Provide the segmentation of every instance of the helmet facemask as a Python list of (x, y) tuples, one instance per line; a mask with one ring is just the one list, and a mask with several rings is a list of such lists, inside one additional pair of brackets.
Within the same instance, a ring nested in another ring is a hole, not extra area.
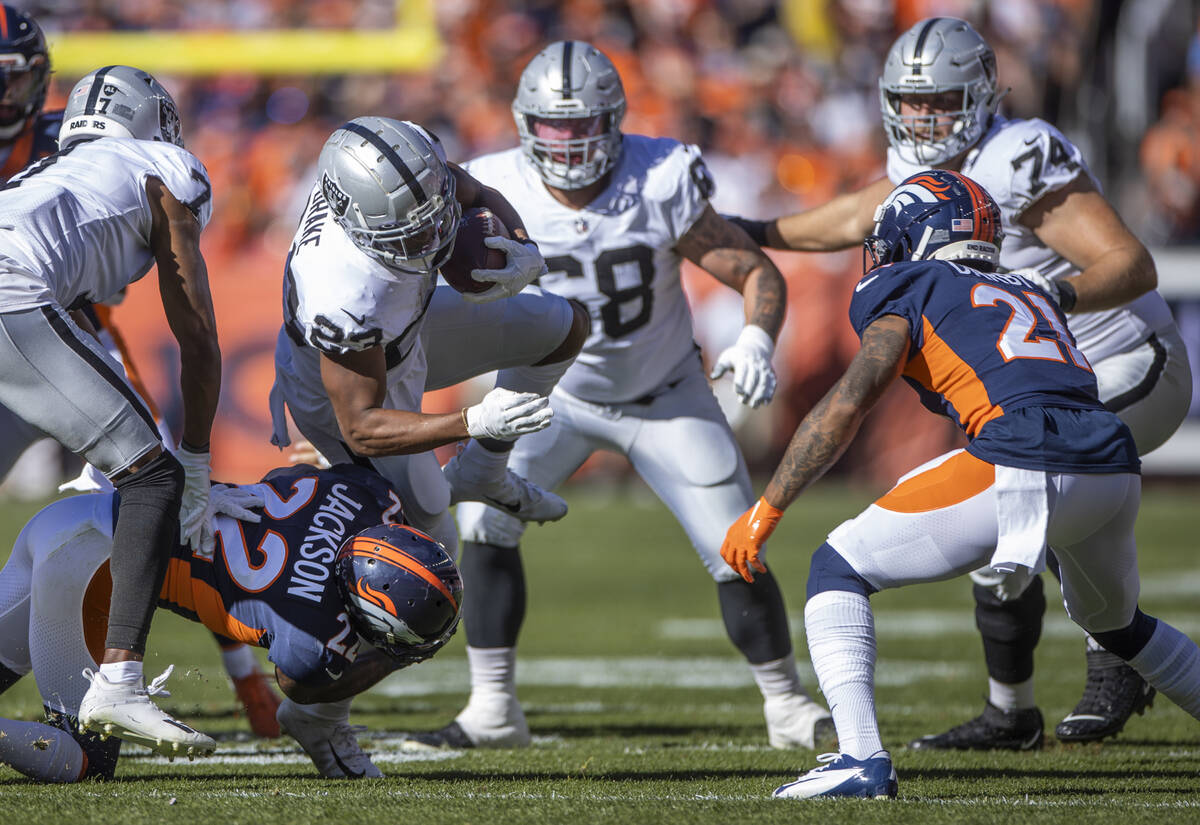
[[(452, 252), (461, 216), (461, 208), (455, 196), (455, 183), (452, 175), (447, 175), (442, 191), (410, 209), (404, 224), (388, 223), (369, 228), (344, 222), (343, 227), (354, 244), (392, 269), (408, 275), (426, 276), (434, 273), (443, 265)], [(359, 223), (369, 225), (369, 221), (359, 214)], [(358, 209), (356, 204), (350, 208)]]
[[(516, 113), (524, 154), (537, 169), (543, 181), (552, 186), (563, 189), (577, 189), (586, 187), (600, 179), (613, 165), (619, 155), (621, 144), (621, 133), (612, 127), (613, 116), (611, 111), (588, 116), (555, 118)], [(547, 129), (554, 130), (573, 132), (571, 137), (541, 137)]]
[(28, 59), (21, 53), (0, 53), (0, 139), (9, 139), (18, 134), (26, 125), (30, 117), (35, 115), (44, 99), (47, 82), (49, 64), (45, 56), (37, 54)]

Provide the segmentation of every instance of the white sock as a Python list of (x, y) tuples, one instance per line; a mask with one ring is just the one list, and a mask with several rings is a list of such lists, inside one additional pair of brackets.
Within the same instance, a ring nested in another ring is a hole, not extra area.
[(866, 759), (883, 749), (878, 727), (873, 690), (876, 647), (872, 612), (868, 599), (860, 594), (843, 591), (824, 591), (810, 598), (805, 606), (805, 625), (811, 659), (834, 720), (841, 752), (858, 759)]
[(749, 665), (755, 680), (764, 699), (796, 695), (807, 696), (798, 674), (794, 653), (789, 653), (786, 657), (768, 662)]
[(1162, 620), (1158, 620), (1155, 630), (1145, 647), (1128, 662), (1150, 684), (1194, 717), (1200, 719), (1200, 648), (1189, 638)]
[(1013, 711), (1033, 708), (1036, 706), (1034, 695), (1034, 680), (1032, 676), (1023, 682), (1012, 684), (1006, 684), (989, 678), (989, 693), (988, 700), (991, 704), (1004, 711)]
[(1092, 636), (1088, 635), (1086, 649), (1090, 653), (1099, 653), (1103, 655), (1097, 656), (1093, 655), (1089, 664), (1099, 668), (1106, 668), (1119, 666), (1126, 663), (1119, 656), (1105, 650)]
[(516, 697), (515, 680), (516, 647), (480, 648), (472, 647), (468, 645), (466, 649), (469, 663), (472, 694), (504, 694)]
[(109, 683), (116, 684), (135, 682), (143, 677), (143, 661), (127, 660), (114, 663), (105, 663), (100, 665), (99, 671)]
[(70, 734), (58, 728), (38, 723), (0, 719), (0, 761), (28, 777), (41, 782), (75, 782), (82, 779), (87, 766), (87, 761), (82, 749)]
[(224, 667), (230, 678), (236, 680), (242, 679), (259, 671), (258, 663), (253, 651), (248, 645), (241, 644), (235, 647), (221, 649), (221, 655)]

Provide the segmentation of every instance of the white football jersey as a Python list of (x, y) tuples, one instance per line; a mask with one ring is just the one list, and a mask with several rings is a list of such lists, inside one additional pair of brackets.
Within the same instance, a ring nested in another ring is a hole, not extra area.
[(109, 298), (147, 273), (155, 259), (149, 247), (152, 220), (145, 180), (155, 177), (206, 226), (212, 214), (211, 183), (203, 164), (188, 151), (171, 143), (115, 138), (76, 141), (59, 153), (41, 159), (0, 188), (0, 311), (17, 310), (55, 302), (67, 309)]
[[(1053, 126), (1041, 119), (1007, 119), (997, 115), (987, 133), (965, 158), (961, 171), (984, 187), (1000, 207), (1005, 235), (1001, 248), (1000, 265), (1006, 269), (1035, 268), (1050, 279), (1078, 275), (1078, 268), (1041, 242), (1033, 231), (1018, 221), (1025, 210), (1048, 193), (1062, 188), (1085, 173), (1099, 191), (1100, 185), (1092, 175), (1078, 148)], [(1126, 351), (1144, 342), (1150, 334), (1174, 322), (1166, 303), (1157, 291), (1151, 291), (1117, 309), (1068, 315), (1068, 326), (1088, 361), (1097, 362), (1109, 356)], [(895, 184), (925, 168), (904, 162), (892, 148), (888, 149), (887, 177)]]
[(471, 160), (465, 167), (476, 179), (500, 191), (516, 209), (545, 258), (550, 272), (538, 282), (548, 291), (586, 303), (593, 321), (585, 347), (557, 386), (580, 399), (603, 403), (621, 403), (652, 394), (676, 375), (682, 362), (696, 353), (690, 310), (680, 280), (681, 257), (673, 248), (706, 208), (714, 186), (697, 148), (671, 140), (625, 134), (622, 152), (609, 186), (581, 211), (566, 207), (551, 197), (536, 170), (517, 148)]
[[(383, 345), (387, 363), (389, 388), (399, 382), (420, 379), (414, 386), (419, 399), (426, 363), (418, 333), (437, 284), (433, 277), (397, 273), (356, 246), (334, 218), (319, 182), (313, 184), (289, 252), (284, 271), (284, 326), (304, 363), (295, 365), (313, 392), (325, 396), (319, 373), (319, 352), (342, 354)], [(440, 144), (430, 134), (429, 140), (445, 161)]]

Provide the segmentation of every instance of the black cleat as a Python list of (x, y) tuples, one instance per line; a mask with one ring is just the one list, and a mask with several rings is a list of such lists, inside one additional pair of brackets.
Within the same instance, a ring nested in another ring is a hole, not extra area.
[(1055, 733), (1058, 739), (1065, 742), (1083, 742), (1096, 741), (1118, 734), (1134, 713), (1143, 714), (1152, 704), (1156, 692), (1134, 669), (1123, 663), (1106, 667), (1094, 667), (1092, 663), (1096, 658), (1108, 658), (1103, 651), (1088, 651), (1087, 655), (1089, 663), (1084, 693), (1074, 710), (1056, 726)]
[(1006, 750), (1023, 751), (1039, 749), (1043, 746), (1044, 738), (1042, 713), (1036, 708), (1011, 711), (1005, 711), (988, 702), (982, 714), (941, 734), (924, 736), (909, 743), (909, 749), (940, 750)]
[(475, 748), (474, 744), (456, 720), (441, 729), (434, 731), (408, 734), (401, 745), (402, 749), (407, 751), (432, 749), (440, 750), (455, 749), (466, 749)]

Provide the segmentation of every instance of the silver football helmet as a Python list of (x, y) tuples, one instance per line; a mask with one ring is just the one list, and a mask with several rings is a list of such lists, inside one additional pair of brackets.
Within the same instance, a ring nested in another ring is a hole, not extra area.
[(106, 66), (90, 73), (75, 85), (68, 97), (59, 134), (60, 149), (83, 137), (115, 137), (168, 142), (183, 147), (180, 121), (176, 104), (169, 92), (148, 73), (130, 66)]
[[(879, 84), (883, 122), (889, 143), (906, 162), (926, 166), (936, 165), (950, 160), (973, 146), (986, 132), (1001, 96), (997, 88), (995, 55), (985, 40), (964, 20), (939, 16), (919, 22), (898, 38), (889, 50)], [(941, 106), (927, 114), (901, 114), (901, 97), (907, 95), (943, 95), (952, 94), (956, 103), (947, 109)]]
[[(522, 73), (512, 108), (523, 151), (547, 185), (562, 189), (581, 189), (600, 179), (619, 160), (622, 144), (620, 126), (626, 107), (625, 93), (619, 76), (611, 60), (592, 45), (579, 41), (560, 41), (549, 45), (533, 58)], [(536, 135), (537, 121), (586, 120), (594, 121), (586, 136), (543, 138)]]
[(427, 275), (436, 271), (451, 253), (462, 211), (455, 195), (455, 181), (442, 153), (425, 131), (410, 123), (382, 117), (359, 117), (338, 127), (326, 142), (317, 161), (320, 186), (333, 215), (355, 245), (390, 268), (404, 274)]

